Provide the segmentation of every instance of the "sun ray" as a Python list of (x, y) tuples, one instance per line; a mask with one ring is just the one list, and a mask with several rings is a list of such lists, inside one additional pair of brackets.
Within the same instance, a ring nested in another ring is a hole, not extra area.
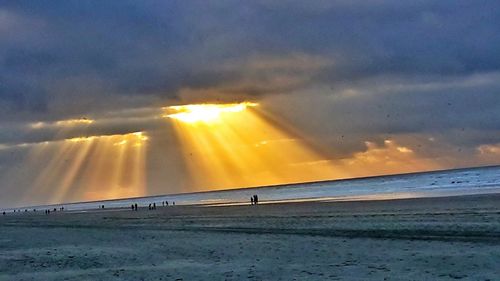
[(231, 188), (329, 179), (338, 176), (332, 164), (323, 157), (302, 138), (297, 134), (292, 134), (285, 130), (281, 130), (276, 122), (272, 123), (266, 121), (254, 108), (259, 106), (255, 103), (245, 103), (236, 104), (203, 104), (178, 106), (166, 108), (165, 116), (173, 121), (175, 130), (183, 149), (185, 158), (188, 165), (195, 189)]
[(146, 185), (147, 185), (145, 171), (146, 173), (146, 157), (145, 159), (147, 145), (146, 141), (148, 140), (142, 135), (140, 135), (140, 141), (133, 145), (132, 149), (133, 151), (131, 154), (132, 158), (131, 163), (135, 163), (132, 167), (131, 176), (131, 187), (128, 188), (134, 191), (133, 196), (144, 196), (147, 194)]
[[(33, 180), (32, 188), (24, 194), (24, 200), (29, 202), (31, 198), (42, 195), (47, 200), (43, 203), (56, 203), (65, 201), (78, 200), (106, 199), (130, 196), (141, 196), (146, 195), (145, 165), (146, 161), (145, 148), (148, 138), (144, 132), (136, 132), (119, 135), (109, 135), (71, 138), (34, 144), (27, 156), (28, 161), (27, 165), (39, 167), (42, 171)], [(46, 163), (41, 163), (42, 159), (52, 159)]]
[(54, 196), (52, 197), (54, 202), (62, 202), (66, 197), (70, 188), (73, 186), (75, 178), (76, 178), (80, 170), (82, 165), (87, 158), (90, 149), (96, 140), (92, 139), (77, 147), (78, 150), (73, 157), (71, 162), (68, 166), (61, 180), (58, 188), (53, 192)]
[[(65, 164), (65, 159), (68, 155), (73, 147), (72, 143), (62, 143), (60, 148), (56, 147), (52, 149), (56, 151), (50, 161), (46, 164), (44, 169), (38, 174), (33, 183), (32, 188), (25, 196), (30, 198), (36, 194), (50, 193), (50, 189), (52, 188), (60, 174), (62, 169)], [(51, 203), (50, 201), (45, 203)]]

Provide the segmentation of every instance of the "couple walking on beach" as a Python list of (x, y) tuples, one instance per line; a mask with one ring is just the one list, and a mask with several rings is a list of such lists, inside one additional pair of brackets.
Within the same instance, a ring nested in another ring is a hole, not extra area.
[(251, 205), (257, 205), (258, 203), (258, 197), (257, 195), (253, 195), (252, 197), (251, 195)]

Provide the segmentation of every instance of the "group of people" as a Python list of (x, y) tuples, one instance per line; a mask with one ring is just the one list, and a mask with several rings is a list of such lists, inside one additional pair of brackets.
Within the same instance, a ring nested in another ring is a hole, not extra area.
[[(162, 206), (169, 206), (169, 202), (167, 201), (162, 201)], [(175, 205), (175, 201), (172, 201), (172, 205)]]
[[(50, 214), (51, 210), (50, 209), (46, 209), (45, 212), (45, 214)], [(64, 211), (64, 207), (61, 206), (59, 209), (59, 211)], [(57, 208), (53, 208), (52, 212), (56, 212), (57, 210)], [(35, 212), (36, 212), (36, 209), (32, 210)]]
[[(57, 210), (57, 208), (52, 208), (54, 209), (45, 209), (44, 211), (46, 215), (50, 214), (52, 212), (56, 212)], [(137, 211), (138, 209), (138, 205), (136, 202), (135, 204), (131, 204), (131, 208), (133, 211)], [(151, 205), (150, 203), (148, 209), (151, 210), (156, 210), (156, 203), (152, 203)], [(162, 206), (169, 206), (169, 202), (167, 201), (162, 201)], [(104, 209), (105, 207), (105, 205), (99, 205), (99, 209)], [(64, 211), (64, 207), (62, 205), (59, 209), (59, 211)], [(170, 205), (175, 206), (175, 201), (172, 201)], [(12, 212), (21, 212), (21, 210), (15, 210)], [(6, 215), (6, 212), (4, 211), (3, 210), (2, 215)], [(33, 212), (35, 212), (38, 210), (34, 209), (33, 208)], [(28, 212), (27, 208), (25, 211), (26, 212)]]
[(49, 209), (47, 209), (44, 211), (46, 215), (51, 213), (52, 212), (56, 212), (57, 210), (55, 207), (53, 210)]
[(251, 195), (251, 199), (250, 202), (251, 200), (251, 205), (257, 205), (259, 201), (258, 197), (257, 195), (253, 195), (252, 197)]
[[(58, 209), (56, 208), (52, 208), (54, 209), (45, 209), (44, 212), (46, 214), (50, 214), (52, 212), (56, 212)], [(18, 213), (22, 212), (22, 210), (13, 210), (13, 213)], [(64, 207), (62, 206), (59, 208), (59, 211), (64, 211)], [(6, 215), (7, 214), (4, 210), (2, 213), (2, 215)], [(26, 213), (30, 211), (27, 209), (24, 210), (25, 214)], [(31, 211), (36, 212), (37, 212), (37, 209), (34, 209)]]
[[(156, 203), (150, 203), (148, 207), (148, 210), (156, 210)], [(133, 211), (137, 211), (138, 210), (138, 206), (136, 202), (135, 204), (131, 204), (131, 208)], [(167, 201), (162, 201), (162, 206), (169, 206), (169, 202)], [(175, 206), (175, 201), (172, 201), (172, 206)]]

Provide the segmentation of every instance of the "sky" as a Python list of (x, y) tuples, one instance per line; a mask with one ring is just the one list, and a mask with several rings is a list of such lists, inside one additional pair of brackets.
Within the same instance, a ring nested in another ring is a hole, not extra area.
[[(0, 207), (5, 207), (175, 193), (318, 180), (344, 178), (500, 164), (500, 24), (499, 1), (258, 1), (66, 1), (1, 1), (0, 9)], [(187, 123), (172, 117), (176, 110), (173, 106), (202, 103), (243, 105), (248, 102), (243, 111), (218, 112), (220, 119), (211, 123)]]

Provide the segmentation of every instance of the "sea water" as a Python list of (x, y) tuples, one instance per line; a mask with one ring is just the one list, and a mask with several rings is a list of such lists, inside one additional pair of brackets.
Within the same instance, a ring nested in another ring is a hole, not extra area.
[[(113, 208), (129, 208), (133, 204), (137, 204), (140, 208), (154, 203), (158, 206), (162, 206), (162, 202), (167, 201), (171, 207), (174, 202), (178, 205), (220, 206), (250, 204), (250, 197), (255, 194), (259, 196), (259, 204), (301, 201), (333, 201), (390, 199), (447, 196), (496, 193), (500, 193), (500, 166), (472, 168), (418, 173), (340, 180), (261, 187), (204, 192), (164, 195), (135, 198), (51, 205), (51, 208), (58, 208), (63, 205), (65, 210), (74, 211), (97, 209), (103, 204), (106, 209)], [(48, 206), (36, 206), (42, 210)]]

